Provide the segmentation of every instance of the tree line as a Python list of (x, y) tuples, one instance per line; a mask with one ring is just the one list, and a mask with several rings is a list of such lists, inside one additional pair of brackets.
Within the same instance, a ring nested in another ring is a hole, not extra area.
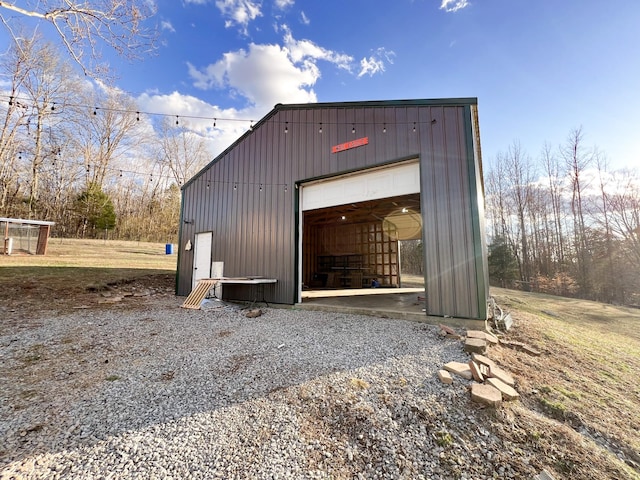
[(518, 142), (513, 142), (505, 152), (499, 154), (485, 176), (486, 205), (489, 235), (489, 257), (490, 277), (493, 285), (510, 287), (619, 304), (640, 304), (640, 176), (637, 169), (609, 170), (605, 153), (587, 145), (581, 127), (570, 132), (562, 145), (555, 147), (545, 144), (537, 157), (533, 158), (523, 150)]
[[(14, 42), (0, 60), (0, 216), (56, 221), (53, 235), (176, 242), (179, 223), (180, 186), (212, 158), (206, 138), (173, 121), (141, 118), (134, 99), (100, 79), (78, 76), (71, 64), (63, 59), (56, 47), (35, 35), (14, 35)], [(489, 256), (490, 274), (493, 284), (617, 303), (640, 303), (640, 176), (637, 169), (609, 171), (604, 153), (586, 145), (582, 129), (574, 129), (558, 148), (546, 144), (534, 159), (516, 141), (497, 157), (484, 177), (490, 251)]]
[(141, 118), (134, 99), (103, 81), (94, 81), (76, 74), (72, 64), (62, 59), (56, 47), (35, 35), (31, 37), (19, 37), (0, 61), (0, 73), (3, 85), (0, 91), (0, 217), (55, 220), (53, 235), (176, 242), (179, 220), (180, 186), (211, 159), (206, 139), (190, 130), (187, 125), (176, 125), (169, 120)]

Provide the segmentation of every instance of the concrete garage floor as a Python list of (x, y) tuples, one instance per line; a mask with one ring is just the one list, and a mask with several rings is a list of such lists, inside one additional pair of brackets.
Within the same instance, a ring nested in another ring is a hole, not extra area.
[(368, 315), (386, 318), (396, 318), (433, 324), (443, 323), (449, 325), (477, 329), (484, 329), (484, 322), (475, 320), (462, 319), (427, 316), (424, 310), (425, 306), (425, 292), (423, 288), (382, 288), (378, 289), (315, 290), (302, 292), (302, 303), (296, 304), (296, 308), (310, 310), (332, 311), (346, 313)]

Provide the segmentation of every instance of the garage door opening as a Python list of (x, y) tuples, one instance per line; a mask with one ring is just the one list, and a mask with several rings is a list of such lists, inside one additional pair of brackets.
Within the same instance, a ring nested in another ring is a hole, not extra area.
[(414, 273), (421, 270), (422, 265), (405, 269), (403, 259), (404, 243), (420, 243), (423, 231), (420, 196), (420, 163), (415, 159), (307, 183), (301, 185), (301, 204), (300, 271), (299, 300), (322, 297), (352, 296), (398, 292), (408, 286), (417, 291), (424, 288), (424, 279)]
[[(420, 193), (360, 202), (307, 211), (303, 215), (302, 299), (398, 293), (424, 292), (424, 279), (421, 274), (422, 262), (420, 244), (422, 237), (422, 216), (420, 210)], [(414, 295), (410, 298), (414, 302), (419, 299)], [(409, 252), (406, 259), (402, 255)]]

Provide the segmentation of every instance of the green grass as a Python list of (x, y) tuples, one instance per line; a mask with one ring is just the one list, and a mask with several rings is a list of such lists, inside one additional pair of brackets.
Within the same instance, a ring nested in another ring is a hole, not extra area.
[[(640, 369), (640, 309), (609, 305), (596, 302), (540, 294), (493, 288), (492, 293), (501, 307), (512, 314), (516, 324), (507, 337), (530, 344), (543, 351), (543, 356), (534, 360), (503, 348), (500, 360), (519, 373), (519, 381), (524, 391), (523, 402), (533, 408), (538, 408), (551, 417), (570, 422), (579, 419), (586, 427), (636, 451), (640, 451), (640, 436), (634, 426), (640, 425), (640, 385), (637, 380), (637, 373)], [(528, 397), (526, 388), (537, 393)]]
[(18, 290), (26, 293), (38, 291), (44, 294), (48, 292), (64, 293), (66, 291), (82, 290), (97, 291), (104, 289), (106, 285), (133, 280), (138, 277), (154, 274), (174, 273), (176, 269), (177, 255), (165, 255), (165, 244), (121, 241), (66, 239), (50, 239), (47, 256), (19, 254), (8, 256), (0, 255), (0, 301), (3, 297), (3, 291), (8, 296), (15, 295)]

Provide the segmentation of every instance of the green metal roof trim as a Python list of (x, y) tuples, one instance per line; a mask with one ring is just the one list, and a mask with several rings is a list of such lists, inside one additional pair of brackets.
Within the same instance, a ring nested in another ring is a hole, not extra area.
[(373, 108), (388, 107), (433, 106), (464, 106), (477, 105), (477, 97), (469, 97), (467, 98), (422, 99), (392, 100), (366, 101), (334, 102), (317, 103), (295, 104), (278, 104), (251, 128), (241, 136), (226, 149), (205, 166), (183, 185), (181, 189), (183, 190), (194, 182), (205, 172), (239, 144), (257, 128), (281, 111), (305, 109), (340, 108), (358, 108), (369, 107)]

